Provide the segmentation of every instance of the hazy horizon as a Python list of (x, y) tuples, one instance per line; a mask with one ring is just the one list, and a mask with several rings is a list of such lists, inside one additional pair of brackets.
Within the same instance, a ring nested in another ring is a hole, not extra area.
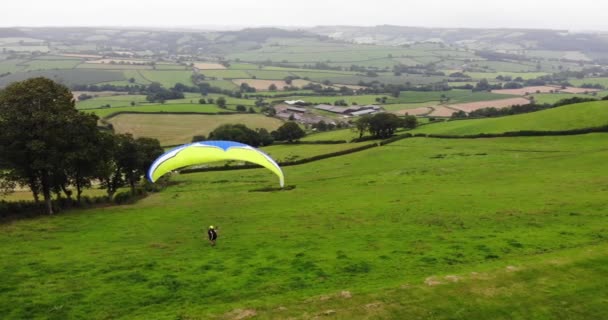
[(423, 3), (410, 1), (378, 0), (371, 5), (353, 5), (351, 1), (337, 0), (310, 0), (304, 3), (275, 3), (269, 0), (261, 0), (254, 3), (244, 0), (230, 0), (209, 4), (193, 0), (175, 0), (168, 6), (166, 1), (150, 0), (144, 4), (131, 0), (111, 0), (83, 5), (79, 2), (68, 0), (56, 0), (51, 3), (39, 0), (23, 0), (4, 4), (4, 12), (13, 12), (0, 20), (0, 27), (93, 27), (215, 29), (236, 29), (248, 27), (271, 27), (304, 28), (318, 26), (369, 26), (388, 25), (431, 28), (499, 28), (522, 29), (545, 29), (577, 31), (608, 31), (608, 20), (604, 18), (608, 4), (585, 0), (578, 1), (575, 6), (569, 1), (562, 0), (548, 1), (535, 1), (513, 0), (508, 3), (489, 4), (485, 1), (463, 0), (457, 2), (430, 0)]

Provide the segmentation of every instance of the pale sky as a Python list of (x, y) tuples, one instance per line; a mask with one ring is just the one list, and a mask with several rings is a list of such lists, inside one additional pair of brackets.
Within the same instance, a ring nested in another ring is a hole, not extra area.
[(143, 26), (147, 27), (268, 26), (360, 25), (365, 26), (386, 24), (408, 26), (441, 27), (526, 28), (544, 28), (578, 30), (608, 30), (608, 0), (499, 0), (303, 0), (299, 1), (289, 0), (278, 1), (266, 0), (106, 0), (0, 0), (0, 26)]

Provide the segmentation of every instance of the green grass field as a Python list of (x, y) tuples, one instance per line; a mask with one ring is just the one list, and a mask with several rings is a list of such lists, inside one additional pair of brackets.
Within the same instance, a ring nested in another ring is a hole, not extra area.
[(227, 80), (206, 80), (205, 82), (209, 83), (212, 87), (216, 87), (227, 90), (233, 90), (237, 89), (237, 85), (232, 82), (233, 81)]
[(20, 60), (12, 59), (10, 60), (0, 60), (0, 74), (8, 73), (9, 72), (13, 73), (18, 72), (24, 69), (26, 67), (20, 63), (25, 61), (24, 60)]
[(584, 84), (599, 84), (607, 88), (608, 88), (608, 77), (597, 77), (599, 78), (594, 78), (574, 79), (570, 79), (569, 82), (575, 86), (580, 86)]
[(23, 70), (26, 71), (49, 70), (54, 69), (72, 69), (83, 62), (80, 60), (69, 60), (59, 59), (43, 60), (37, 59), (39, 60), (33, 60), (27, 61), (23, 63), (27, 67)]
[(193, 85), (191, 78), (192, 74), (192, 71), (173, 71), (151, 70), (139, 70), (138, 72), (141, 76), (141, 77), (150, 82), (157, 82), (164, 86), (168, 88), (173, 87), (177, 83), (181, 83), (189, 86)]
[[(260, 148), (277, 161), (290, 161), (313, 157), (314, 156), (336, 152), (354, 148), (368, 144), (372, 142), (360, 142), (358, 143), (328, 144), (292, 145), (273, 145)], [(307, 140), (303, 139), (301, 140), (305, 141)]]
[[(275, 130), (283, 123), (278, 119), (256, 114), (214, 115), (190, 115), (168, 114), (164, 115), (152, 114), (123, 114), (110, 118), (109, 122), (113, 124), (114, 128), (117, 133), (132, 133), (135, 137), (145, 136), (159, 139), (162, 145), (173, 145), (186, 143), (190, 142), (194, 135), (207, 135), (217, 127), (223, 124), (244, 124), (251, 128), (265, 128), (269, 130)], [(154, 106), (154, 108), (165, 110), (186, 109), (191, 110), (188, 108), (196, 109), (197, 105), (184, 106), (180, 107), (175, 105)], [(208, 106), (198, 105), (202, 112), (210, 110), (218, 110), (216, 106)], [(144, 107), (136, 107), (132, 109), (146, 108)], [(116, 108), (113, 112), (119, 109)]]
[(564, 106), (541, 111), (504, 117), (481, 119), (450, 121), (427, 125), (413, 130), (412, 133), (445, 134), (462, 135), (484, 133), (498, 133), (510, 131), (527, 130), (543, 130), (547, 131), (564, 130), (593, 127), (608, 125), (608, 101), (598, 101)]
[[(608, 222), (605, 212), (606, 133), (576, 136), (456, 140), (415, 138), (341, 157), (285, 168), (286, 183), (297, 188), (283, 192), (249, 192), (262, 186), (276, 186), (276, 177), (262, 169), (200, 173), (173, 177), (179, 183), (136, 204), (72, 212), (54, 217), (43, 217), (0, 225), (1, 312), (6, 318), (171, 319), (236, 319), (245, 310), (257, 310), (260, 319), (297, 317), (308, 318), (328, 314), (330, 318), (410, 319), (417, 318), (454, 319), (598, 319), (608, 311), (605, 301), (607, 244), (605, 234)], [(211, 224), (219, 226), (219, 245), (211, 249), (204, 239), (204, 229)], [(353, 294), (350, 300), (339, 295), (344, 289)]]
[[(190, 113), (194, 112), (205, 113), (230, 112), (232, 110), (222, 109), (215, 105), (203, 104), (170, 103), (166, 104), (145, 104), (134, 106), (115, 107), (100, 109), (87, 109), (86, 112), (96, 113), (100, 118), (104, 118), (112, 114), (119, 112), (134, 112), (149, 113), (153, 112), (156, 113), (160, 112), (175, 113)], [(159, 117), (163, 117), (165, 115), (159, 115)]]
[(479, 80), (482, 79), (493, 80), (500, 75), (505, 76), (510, 76), (514, 79), (520, 77), (525, 80), (528, 79), (533, 79), (537, 78), (548, 74), (544, 72), (505, 72), (499, 71), (501, 72), (466, 72), (465, 74), (469, 75), (471, 78)]
[(220, 79), (232, 79), (247, 78), (251, 78), (250, 74), (245, 70), (233, 70), (228, 69), (224, 70), (202, 70), (199, 72), (209, 78), (210, 77), (214, 77)]
[(146, 95), (118, 95), (114, 96), (97, 97), (81, 101), (76, 102), (76, 108), (81, 110), (94, 108), (98, 108), (105, 105), (109, 104), (112, 108), (117, 107), (124, 107), (131, 106), (131, 102), (140, 103), (146, 102)]
[(0, 88), (10, 83), (36, 77), (45, 77), (62, 83), (68, 86), (71, 86), (77, 84), (95, 84), (104, 82), (125, 80), (123, 73), (119, 71), (96, 70), (88, 69), (60, 69), (56, 70), (48, 70), (14, 73), (10, 75), (0, 78)]
[(340, 140), (344, 140), (348, 142), (355, 138), (358, 138), (358, 133), (349, 128), (347, 129), (343, 129), (324, 132), (315, 133), (313, 134), (309, 134), (302, 139), (302, 141), (317, 141)]
[(249, 75), (248, 77), (254, 77), (258, 79), (281, 80), (289, 76), (293, 76), (295, 74), (293, 73), (288, 71), (272, 70), (246, 70)]
[(153, 70), (152, 66), (148, 65), (134, 65), (124, 64), (92, 63), (82, 63), (78, 65), (77, 64), (76, 68), (83, 69), (89, 69), (112, 70), (119, 70), (123, 71), (130, 70)]

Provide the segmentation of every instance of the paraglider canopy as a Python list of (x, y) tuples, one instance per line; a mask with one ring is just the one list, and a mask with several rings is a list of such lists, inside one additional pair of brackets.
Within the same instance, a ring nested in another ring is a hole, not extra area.
[(279, 178), (281, 187), (284, 187), (284, 176), (282, 170), (272, 158), (263, 152), (253, 147), (242, 143), (230, 141), (203, 141), (180, 146), (167, 152), (156, 159), (148, 170), (147, 177), (151, 182), (155, 182), (160, 177), (169, 172), (177, 169), (195, 165), (228, 160), (237, 160), (250, 162), (260, 165), (276, 174)]

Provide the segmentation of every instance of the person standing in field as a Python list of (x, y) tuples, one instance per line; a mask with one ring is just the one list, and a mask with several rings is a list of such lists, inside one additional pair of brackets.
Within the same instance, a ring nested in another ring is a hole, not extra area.
[(218, 235), (216, 229), (211, 225), (208, 230), (207, 232), (208, 234), (209, 241), (211, 244), (211, 246), (215, 246), (217, 237)]

